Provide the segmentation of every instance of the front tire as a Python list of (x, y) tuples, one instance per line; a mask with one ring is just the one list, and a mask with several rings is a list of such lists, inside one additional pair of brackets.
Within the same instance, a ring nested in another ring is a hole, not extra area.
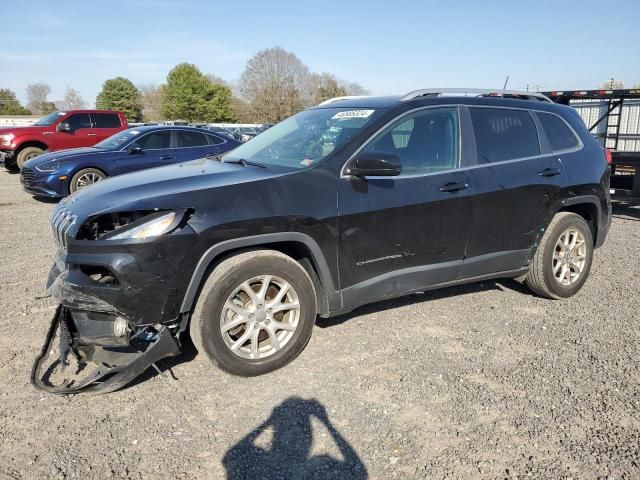
[(531, 290), (541, 296), (553, 299), (559, 299), (571, 297), (582, 288), (589, 274), (592, 263), (594, 242), (591, 229), (583, 217), (572, 212), (560, 212), (552, 220), (542, 239), (530, 264), (530, 268), (525, 281)]
[(70, 193), (73, 193), (79, 189), (85, 187), (102, 180), (106, 178), (106, 174), (100, 170), (93, 168), (87, 168), (79, 171), (73, 176), (69, 186)]
[(38, 147), (26, 147), (19, 151), (16, 157), (16, 161), (17, 167), (21, 170), (27, 161), (40, 155), (45, 151)]
[(221, 262), (211, 273), (200, 294), (190, 325), (191, 338), (198, 352), (205, 355), (222, 369), (235, 375), (252, 376), (264, 374), (282, 367), (297, 357), (309, 341), (316, 316), (316, 298), (313, 283), (305, 269), (296, 261), (280, 252), (269, 250), (258, 250), (238, 254)]

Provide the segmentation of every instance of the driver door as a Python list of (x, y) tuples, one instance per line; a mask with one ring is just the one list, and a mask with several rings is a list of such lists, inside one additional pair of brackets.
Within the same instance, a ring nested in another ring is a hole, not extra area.
[[(56, 131), (52, 134), (50, 144), (50, 150), (56, 150), (94, 146), (97, 142), (96, 133), (89, 113), (75, 113), (62, 120), (57, 126)], [(70, 129), (67, 131), (61, 131), (60, 127), (63, 123), (68, 124)]]
[(461, 272), (468, 232), (471, 188), (467, 174), (460, 170), (460, 135), (458, 107), (442, 107), (418, 110), (403, 116), (373, 138), (359, 153), (383, 152), (399, 157), (402, 172), (399, 176), (389, 177), (376, 176), (368, 177), (341, 176), (339, 187), (339, 262), (341, 287), (345, 307), (356, 306), (366, 302), (397, 296), (432, 285), (455, 280)]

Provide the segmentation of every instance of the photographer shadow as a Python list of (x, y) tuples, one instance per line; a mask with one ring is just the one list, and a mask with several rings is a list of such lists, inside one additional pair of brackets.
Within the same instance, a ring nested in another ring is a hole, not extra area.
[[(300, 479), (311, 478), (364, 479), (368, 478), (366, 469), (355, 451), (336, 429), (330, 421), (323, 405), (315, 399), (307, 400), (296, 397), (290, 397), (274, 409), (269, 418), (227, 451), (223, 459), (223, 464), (226, 470), (227, 478), (231, 480), (243, 478), (290, 478)], [(342, 457), (338, 459), (328, 455), (311, 455), (314, 439), (311, 420), (313, 416), (320, 421), (329, 432)], [(272, 439), (268, 448), (257, 445), (258, 440), (264, 434), (270, 435)]]

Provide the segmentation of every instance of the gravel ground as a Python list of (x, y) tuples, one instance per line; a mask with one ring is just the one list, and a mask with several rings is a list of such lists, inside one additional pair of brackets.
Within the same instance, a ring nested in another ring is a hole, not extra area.
[(0, 170), (0, 290), (0, 458), (0, 477), (5, 478), (230, 478), (624, 478), (640, 478), (640, 296), (640, 207), (618, 207), (606, 246), (596, 252), (591, 278), (578, 296), (562, 302), (537, 298), (513, 281), (490, 282), (432, 292), (369, 306), (338, 319), (319, 321), (308, 347), (292, 365), (266, 376), (249, 379), (236, 378), (216, 370), (190, 350), (177, 359), (160, 363), (165, 375), (149, 372), (125, 390), (106, 395), (57, 397), (36, 391), (28, 382), (30, 366), (41, 345), (56, 305), (42, 289), (55, 251), (47, 221), (54, 204), (38, 202), (20, 190), (18, 177)]

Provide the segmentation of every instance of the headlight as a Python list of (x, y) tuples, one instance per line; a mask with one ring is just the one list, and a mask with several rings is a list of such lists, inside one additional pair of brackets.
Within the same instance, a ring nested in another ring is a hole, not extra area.
[(53, 159), (55, 160), (52, 160), (36, 166), (35, 169), (41, 172), (51, 172), (56, 170), (60, 167), (61, 163), (62, 162), (58, 159)]
[(110, 240), (135, 239), (144, 239), (157, 236), (167, 232), (174, 223), (176, 216), (176, 212), (169, 212), (156, 217), (148, 221), (115, 235), (107, 237)]
[(14, 138), (16, 136), (15, 135), (11, 133), (9, 134), (4, 134), (0, 135), (0, 145), (5, 146), (9, 146)]

